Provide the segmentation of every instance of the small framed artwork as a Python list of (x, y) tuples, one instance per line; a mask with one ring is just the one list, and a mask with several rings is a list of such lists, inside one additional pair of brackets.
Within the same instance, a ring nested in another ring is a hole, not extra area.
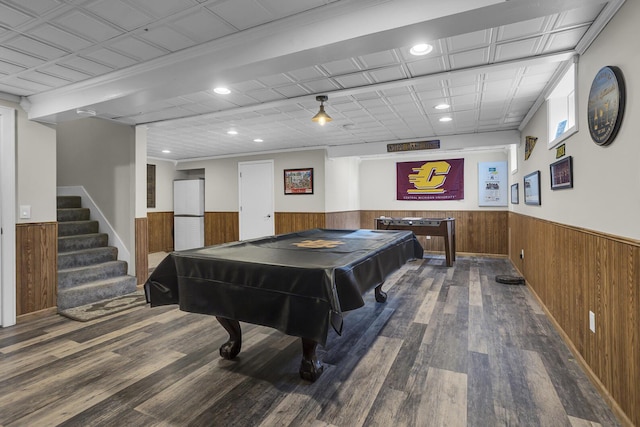
[(284, 169), (284, 195), (307, 194), (313, 194), (314, 191), (313, 186), (313, 168), (304, 168), (300, 169)]
[(514, 204), (519, 204), (519, 184), (517, 183), (511, 185), (511, 203)]
[(524, 177), (524, 200), (525, 204), (532, 205), (541, 205), (540, 188), (540, 171), (536, 171), (530, 174), (529, 174)]
[(555, 162), (550, 165), (551, 189), (554, 190), (571, 188), (573, 187), (572, 170), (572, 158), (573, 157), (569, 156), (565, 158)]

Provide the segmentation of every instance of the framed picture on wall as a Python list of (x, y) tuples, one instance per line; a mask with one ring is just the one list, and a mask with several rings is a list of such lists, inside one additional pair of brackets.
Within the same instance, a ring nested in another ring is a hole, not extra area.
[(572, 158), (573, 157), (569, 156), (565, 158), (555, 162), (550, 165), (550, 175), (551, 189), (554, 190), (571, 188), (573, 187), (572, 170)]
[(284, 195), (305, 194), (313, 194), (313, 168), (304, 168), (300, 169), (284, 169)]
[(540, 171), (536, 171), (529, 174), (524, 177), (524, 200), (525, 204), (532, 205), (541, 205), (540, 188)]
[(519, 204), (519, 184), (517, 183), (511, 185), (511, 203), (514, 204)]

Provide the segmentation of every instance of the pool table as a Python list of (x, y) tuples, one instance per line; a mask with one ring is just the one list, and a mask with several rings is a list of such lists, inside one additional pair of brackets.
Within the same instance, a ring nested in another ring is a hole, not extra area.
[(303, 352), (300, 374), (303, 379), (314, 381), (321, 375), (323, 367), (316, 355), (316, 346), (325, 344), (330, 326), (340, 335), (343, 327), (343, 312), (355, 309), (364, 305), (362, 294), (375, 287), (376, 302), (385, 302), (386, 295), (381, 288), (386, 278), (410, 260), (423, 258), (423, 250), (413, 233), (409, 231), (311, 229), (305, 231), (170, 253), (151, 274), (144, 287), (147, 301), (153, 307), (177, 303), (182, 311), (214, 315), (229, 334), (229, 340), (219, 348), (222, 358), (232, 359), (240, 352), (242, 339), (239, 321), (275, 328), (289, 335), (301, 337)]

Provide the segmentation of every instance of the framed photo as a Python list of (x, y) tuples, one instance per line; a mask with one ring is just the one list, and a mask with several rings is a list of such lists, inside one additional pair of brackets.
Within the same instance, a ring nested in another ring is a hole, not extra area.
[(517, 183), (511, 185), (511, 203), (514, 204), (519, 204), (519, 184)]
[(300, 169), (284, 169), (284, 195), (301, 194), (313, 194), (313, 168), (304, 168)]
[(572, 170), (572, 158), (573, 157), (569, 156), (565, 158), (555, 162), (550, 165), (550, 175), (551, 189), (554, 190), (571, 188), (573, 187)]
[(541, 205), (540, 188), (540, 171), (536, 171), (530, 174), (529, 174), (524, 177), (524, 200), (525, 204), (532, 205)]

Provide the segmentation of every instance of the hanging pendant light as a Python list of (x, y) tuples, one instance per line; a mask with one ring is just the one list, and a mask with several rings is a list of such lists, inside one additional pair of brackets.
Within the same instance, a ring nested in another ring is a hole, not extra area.
[(324, 108), (323, 103), (328, 100), (328, 96), (324, 95), (318, 95), (320, 96), (316, 96), (316, 100), (321, 102), (319, 111), (311, 120), (320, 124), (321, 125), (323, 125), (328, 122), (332, 121), (332, 119), (324, 110)]

